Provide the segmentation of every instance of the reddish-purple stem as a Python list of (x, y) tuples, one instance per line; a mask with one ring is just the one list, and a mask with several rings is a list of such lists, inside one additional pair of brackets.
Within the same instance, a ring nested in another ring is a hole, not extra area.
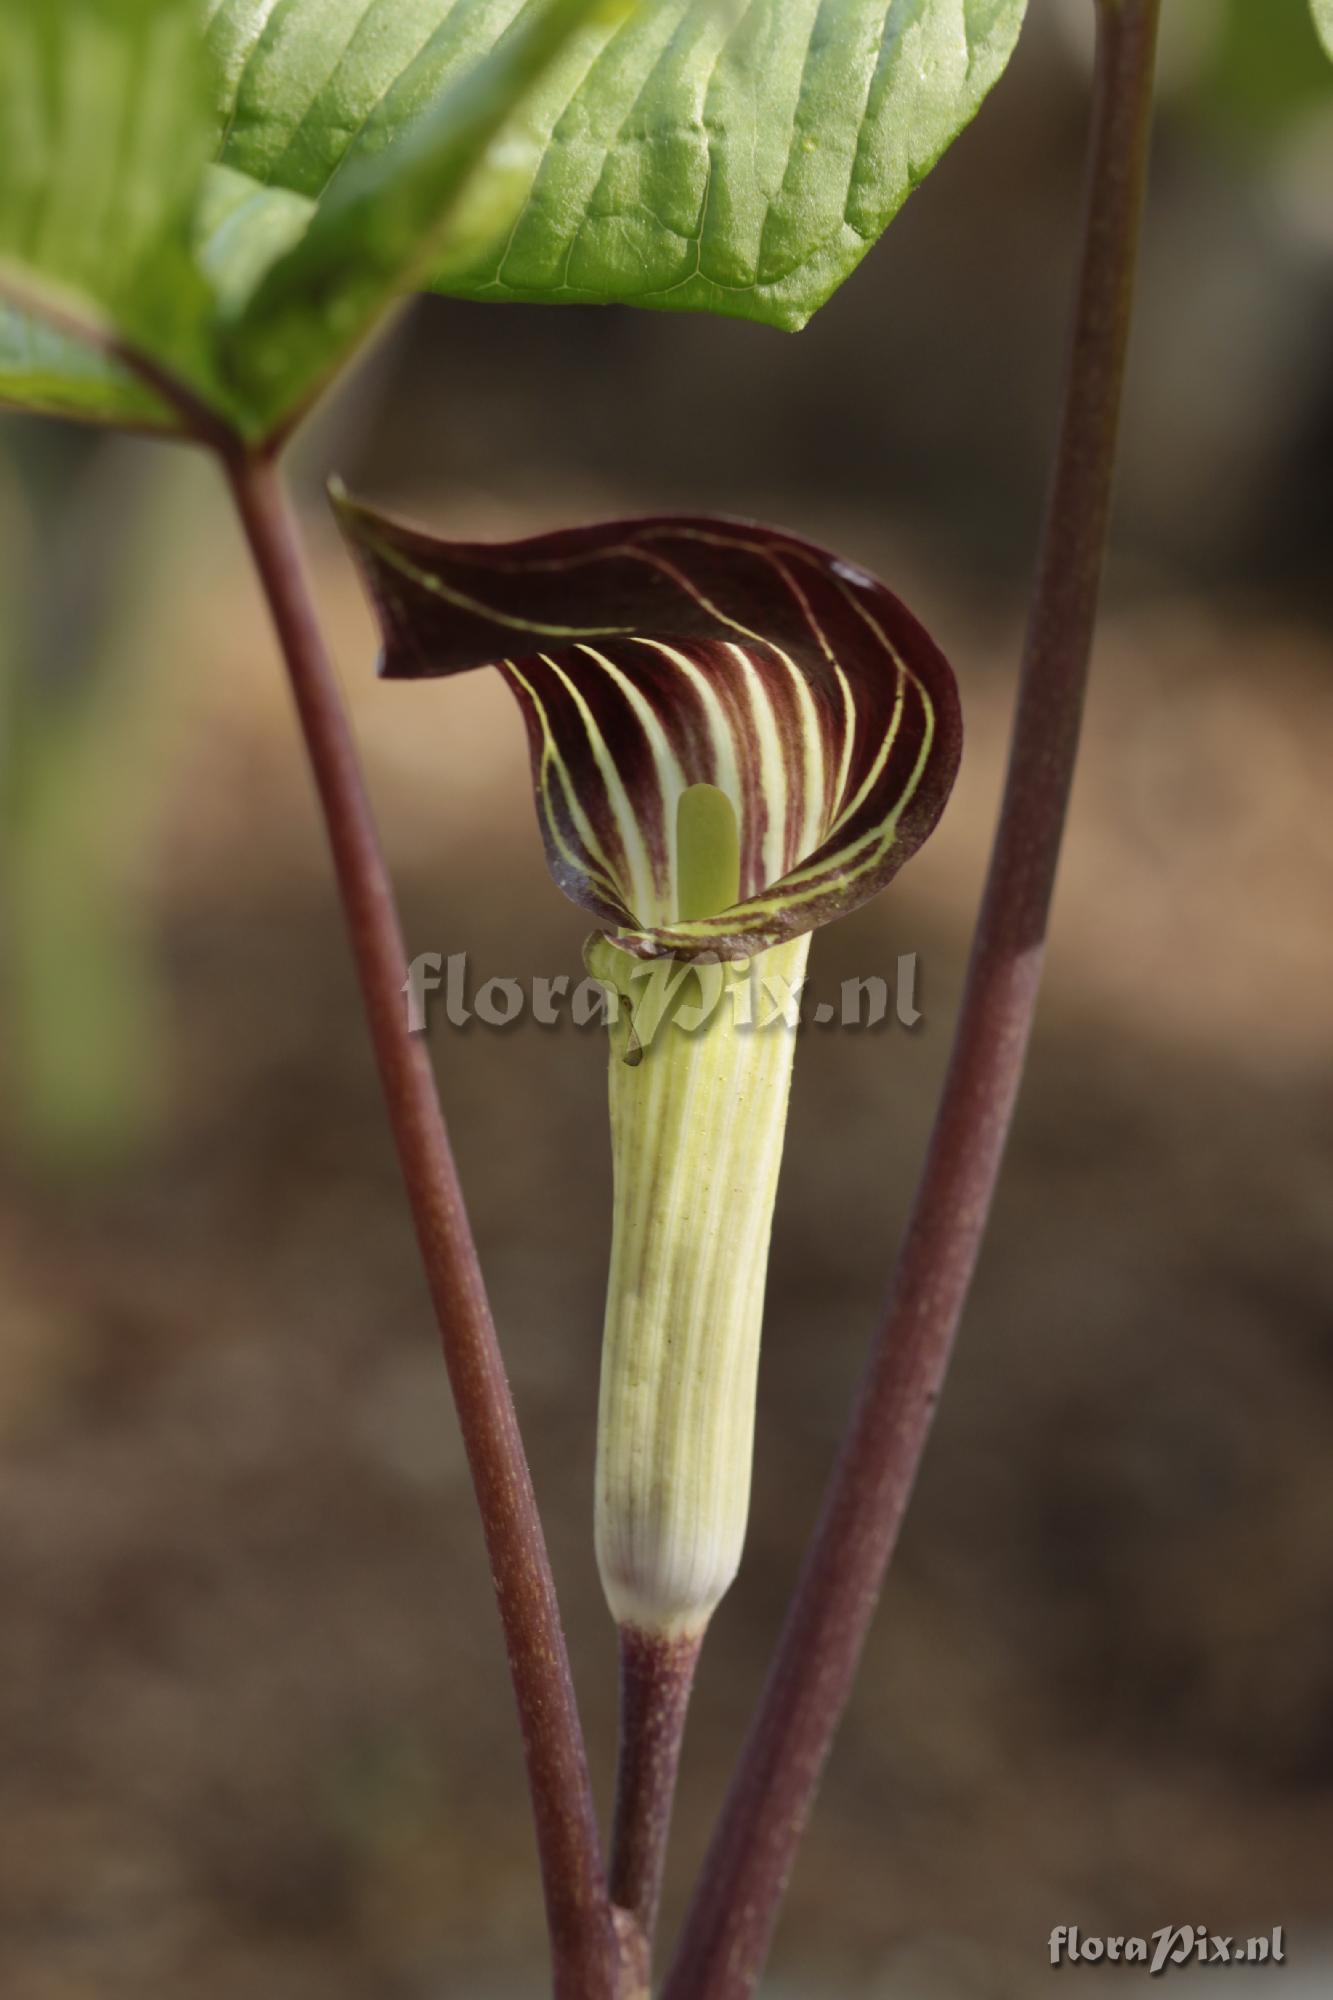
[(1039, 556), (1005, 793), (948, 1076), (888, 1305), (770, 1672), (689, 1912), (662, 2000), (749, 2000), (761, 1972), (793, 1860), (852, 1681), (929, 1431), (992, 1199), (1028, 1042), (1075, 759), (1105, 544), (1148, 152), (1158, 0), (1098, 0), (1098, 47), (1082, 252), (1058, 440)]
[(585, 1749), (544, 1534), (425, 1042), (409, 1033), (404, 992), (408, 966), (394, 895), (332, 665), (325, 647), (301, 553), (297, 524), (278, 468), (276, 441), (253, 451), (183, 381), (94, 322), (86, 323), (4, 279), (0, 293), (123, 363), (176, 412), (184, 439), (212, 448), (223, 464), (276, 629), (325, 823), (341, 902), (388, 1115), (407, 1190), (481, 1517), (520, 1720), (545, 1899), (556, 2000), (616, 2000), (628, 1973), (608, 1895)]
[(560, 2000), (613, 2000), (620, 1978), (618, 1949), (605, 1883), (595, 1811), (561, 1621), (535, 1498), (424, 1039), (409, 1033), (403, 992), (408, 969), (395, 901), (334, 672), (317, 622), (291, 506), (274, 462), (237, 451), (224, 454), (237, 507), (276, 627), (324, 817), (343, 909), (384, 1095), (420, 1245), (481, 1516), (522, 1728), (553, 1955), (554, 1990)]
[(610, 1861), (610, 1892), (613, 1904), (631, 1917), (641, 1956), (639, 1971), (647, 1985), (678, 1768), (692, 1686), (702, 1643), (701, 1636), (670, 1637), (622, 1626), (619, 1636), (620, 1678), (619, 1748)]

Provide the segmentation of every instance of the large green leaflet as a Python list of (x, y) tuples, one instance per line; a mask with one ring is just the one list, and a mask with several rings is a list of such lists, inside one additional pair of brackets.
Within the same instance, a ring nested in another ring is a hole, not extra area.
[(677, 310), (705, 310), (798, 330), (848, 277), (912, 191), (975, 113), (1014, 49), (1027, 0), (722, 0), (655, 0), (623, 24), (580, 75), (569, 58), (548, 77), (525, 111), (531, 158), (529, 197), (512, 231), (441, 288), (486, 301), (619, 302)]
[[(941, 153), (971, 118), (1012, 54), (1027, 0), (646, 0), (606, 12), (552, 64), (505, 137), (508, 220), (437, 281), (439, 289), (486, 301), (613, 302), (721, 312), (792, 328), (801, 326), (847, 276)], [(345, 153), (379, 148), (509, 35), (530, 11), (530, 0), (388, 0), (368, 13), (363, 0), (331, 0), (318, 12), (251, 3), (222, 6), (213, 33), (225, 62), (233, 119), (222, 157), (255, 178), (317, 196)]]
[(176, 419), (148, 387), (70, 327), (109, 335), (171, 373), (243, 434), (260, 437), (296, 414), (400, 292), (420, 282), (481, 300), (614, 301), (725, 312), (795, 328), (832, 293), (978, 105), (1011, 54), (1026, 0), (485, 0), (41, 0), (0, 0), (0, 280), (14, 310), (0, 312), (0, 397), (26, 406), (170, 426)]

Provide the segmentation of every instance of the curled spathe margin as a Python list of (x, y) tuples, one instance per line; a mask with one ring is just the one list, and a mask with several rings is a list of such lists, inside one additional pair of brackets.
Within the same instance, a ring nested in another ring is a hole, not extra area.
[[(445, 541), (353, 500), (335, 484), (332, 502), (369, 591), (382, 634), (381, 674), (391, 679), (446, 676), (493, 664), (513, 688), (527, 727), (538, 813), (551, 873), (567, 896), (606, 927), (614, 944), (639, 958), (745, 958), (803, 934), (857, 907), (882, 889), (931, 832), (946, 802), (961, 757), (961, 716), (953, 671), (922, 626), (882, 583), (828, 551), (772, 528), (721, 518), (680, 516), (613, 521), (497, 545)], [(682, 913), (677, 826), (681, 798), (701, 786), (717, 788), (734, 809), (739, 849), (739, 896), (713, 915)]]

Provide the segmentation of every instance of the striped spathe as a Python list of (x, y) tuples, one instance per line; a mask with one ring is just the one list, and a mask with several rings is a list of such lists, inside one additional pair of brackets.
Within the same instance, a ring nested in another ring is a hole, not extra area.
[[(928, 835), (944, 806), (961, 756), (961, 722), (954, 674), (928, 634), (884, 584), (828, 551), (772, 528), (701, 516), (613, 521), (505, 544), (453, 543), (419, 531), (335, 492), (335, 505), (376, 609), (383, 645), (381, 672), (390, 679), (448, 675), (491, 664), (507, 678), (526, 722), (540, 824), (551, 871), (560, 887), (633, 955), (745, 957), (811, 930), (876, 895)], [(679, 798), (700, 783), (721, 789), (736, 810), (740, 844), (740, 898), (720, 913), (687, 921), (680, 918), (676, 842)]]

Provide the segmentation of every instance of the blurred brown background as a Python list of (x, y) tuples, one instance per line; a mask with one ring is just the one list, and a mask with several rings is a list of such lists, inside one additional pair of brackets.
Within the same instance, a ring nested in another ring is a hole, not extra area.
[[(541, 1913), (502, 1654), (448, 1396), (368, 1060), (319, 833), (270, 637), (213, 475), (183, 453), (12, 421), (0, 433), (5, 918), (0, 1269), (0, 1990), (8, 2000), (519, 2000), (543, 1988)], [(766, 1990), (779, 2000), (1020, 2000), (1048, 1990), (1048, 1933), (1287, 1927), (1287, 1968), (1225, 1975), (1233, 1992), (1308, 2000), (1333, 1984), (1333, 1148), (1330, 469), (1333, 445), (1333, 72), (1321, 67), (1301, 0), (1167, 0), (1161, 120), (1112, 573), (1039, 1035), (995, 1223), (925, 1474), (794, 1887)], [(369, 622), (320, 502), (324, 471), (463, 534), (500, 536), (614, 511), (715, 508), (772, 518), (873, 566), (909, 599), (958, 663), (970, 730), (963, 780), (939, 835), (887, 897), (815, 941), (819, 985), (921, 954), (920, 1028), (804, 1037), (774, 1250), (751, 1543), (705, 1654), (678, 1818), (671, 1918), (708, 1832), (878, 1309), (944, 1062), (999, 780), (1058, 369), (1086, 103), (1083, 0), (1037, 0), (1010, 78), (846, 289), (799, 338), (708, 320), (422, 303), (309, 434), (298, 461), (319, 582), (417, 950), (468, 951), (476, 976), (576, 970), (584, 923), (550, 885), (539, 855), (518, 720), (498, 682), (377, 687)], [(591, 1556), (589, 1481), (609, 1204), (602, 1045), (567, 1028), (449, 1031), (433, 1045), (552, 1542), (603, 1797), (613, 1736), (614, 1647)], [(1134, 1989), (1141, 1975), (1068, 1968), (1058, 1977), (1089, 1997)]]

